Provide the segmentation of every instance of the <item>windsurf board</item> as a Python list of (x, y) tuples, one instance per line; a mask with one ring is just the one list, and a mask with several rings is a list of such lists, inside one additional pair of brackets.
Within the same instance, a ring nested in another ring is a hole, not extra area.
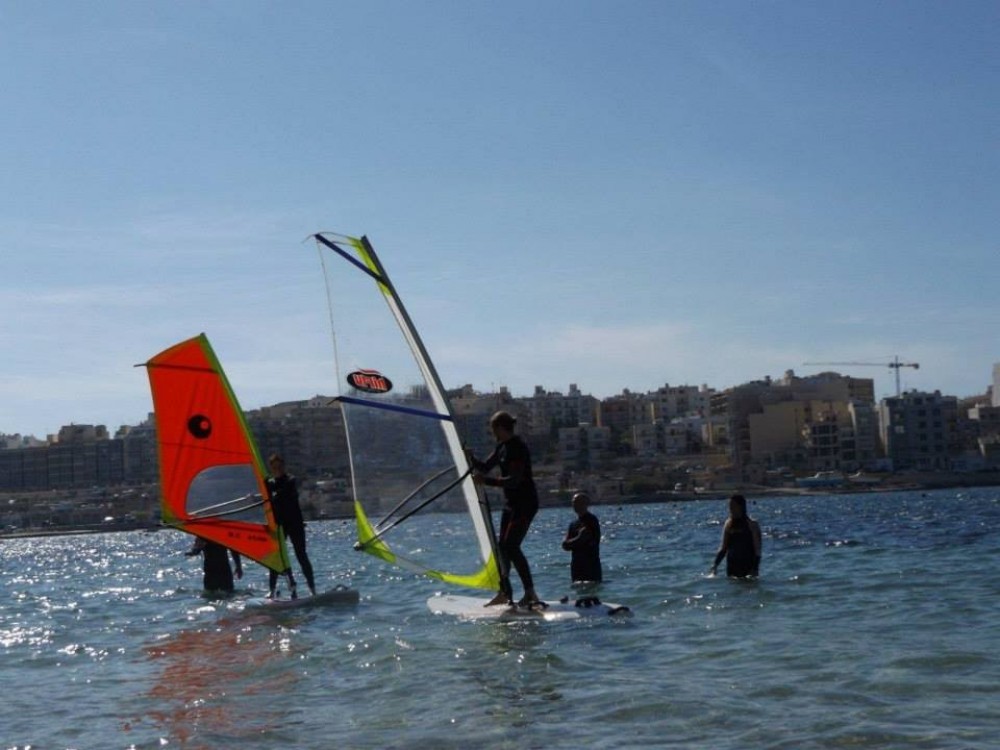
[(602, 602), (595, 597), (570, 598), (566, 597), (559, 601), (530, 606), (493, 605), (487, 606), (489, 599), (476, 597), (446, 594), (439, 594), (429, 598), (426, 602), (432, 613), (456, 616), (462, 619), (475, 620), (497, 620), (501, 621), (522, 620), (537, 620), (551, 622), (579, 619), (585, 617), (628, 617), (632, 614), (630, 609), (624, 605)]
[(308, 594), (301, 595), (294, 599), (285, 597), (269, 598), (265, 597), (251, 599), (246, 606), (274, 608), (296, 608), (337, 605), (350, 605), (357, 604), (359, 600), (359, 591), (345, 586), (338, 586), (332, 589), (312, 595)]

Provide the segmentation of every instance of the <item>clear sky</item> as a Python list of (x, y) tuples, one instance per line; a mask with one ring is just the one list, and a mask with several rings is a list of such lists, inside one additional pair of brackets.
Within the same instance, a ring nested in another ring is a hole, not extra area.
[(449, 387), (567, 390), (571, 382), (597, 397), (687, 383), (722, 388), (792, 369), (803, 375), (830, 369), (876, 380), (876, 397), (895, 393), (889, 367), (806, 367), (805, 362), (918, 362), (901, 372), (903, 387), (966, 396), (985, 392), (999, 354), (1000, 4), (993, 2), (675, 2), (459, 1), (78, 3), (0, 1), (0, 432), (45, 435), (68, 423), (136, 424), (152, 409), (145, 372), (133, 365), (202, 330), (208, 334), (245, 408), (336, 392), (322, 275), (309, 235), (321, 229), (371, 237)]

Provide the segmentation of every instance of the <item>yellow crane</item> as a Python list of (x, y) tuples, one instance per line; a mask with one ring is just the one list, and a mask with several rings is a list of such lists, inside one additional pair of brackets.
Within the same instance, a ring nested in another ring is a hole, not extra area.
[(912, 363), (900, 362), (897, 354), (892, 362), (886, 363), (862, 362), (809, 362), (803, 363), (803, 366), (872, 366), (887, 367), (895, 370), (895, 376), (896, 394), (898, 398), (901, 394), (899, 369), (903, 367), (911, 367), (915, 369), (919, 369), (919, 363)]

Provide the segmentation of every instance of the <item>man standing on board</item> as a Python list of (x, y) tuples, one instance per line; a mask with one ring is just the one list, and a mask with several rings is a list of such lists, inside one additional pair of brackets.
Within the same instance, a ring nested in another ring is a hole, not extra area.
[[(500, 556), (501, 590), (487, 605), (513, 604), (513, 592), (509, 577), (511, 563), (515, 568), (524, 586), (524, 597), (518, 602), (518, 606), (531, 606), (540, 602), (535, 591), (529, 564), (520, 546), (539, 507), (537, 491), (533, 480), (530, 455), (527, 445), (514, 432), (516, 419), (507, 412), (499, 411), (490, 418), (490, 428), (498, 444), (486, 460), (480, 462), (468, 451), (468, 458), (473, 468), (473, 479), (478, 484), (502, 488), (506, 502), (502, 512), (498, 544)], [(486, 473), (499, 466), (501, 476), (491, 477)]]
[[(306, 552), (305, 524), (300, 506), (295, 476), (286, 474), (284, 460), (280, 454), (274, 453), (268, 459), (271, 475), (267, 480), (268, 493), (276, 523), (281, 527), (287, 540), (292, 544), (297, 559), (311, 593), (316, 594), (313, 570), (311, 563)], [(275, 598), (278, 574), (275, 570), (269, 570), (269, 597)], [(289, 570), (288, 575), (291, 599), (295, 599), (297, 595), (294, 578)]]
[(563, 549), (572, 553), (571, 562), (571, 577), (573, 582), (602, 582), (602, 568), (600, 558), (600, 544), (601, 532), (598, 518), (589, 511), (590, 497), (585, 493), (580, 492), (573, 495), (572, 506), (578, 518), (570, 524), (562, 544)]

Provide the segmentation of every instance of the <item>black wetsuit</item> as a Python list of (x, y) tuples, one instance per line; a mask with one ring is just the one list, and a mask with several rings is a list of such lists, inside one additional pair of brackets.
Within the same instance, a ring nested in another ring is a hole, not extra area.
[[(591, 512), (586, 512), (569, 525), (564, 546), (571, 551), (571, 573), (572, 581), (587, 581), (598, 582), (602, 581), (602, 568), (600, 558), (600, 543), (601, 533), (599, 521)], [(583, 537), (580, 532), (585, 530)]]
[(195, 555), (199, 553), (203, 555), (203, 588), (208, 591), (234, 592), (234, 577), (229, 561), (229, 555), (232, 554), (238, 572), (242, 572), (240, 555), (215, 542), (199, 538), (188, 554)]
[(538, 497), (532, 474), (530, 454), (527, 445), (516, 435), (498, 445), (485, 461), (472, 460), (474, 468), (485, 473), (499, 465), (500, 477), (485, 477), (484, 483), (489, 486), (502, 487), (506, 503), (502, 511), (499, 538), (500, 563), (502, 576), (501, 587), (507, 596), (512, 597), (509, 574), (510, 565), (514, 566), (526, 591), (534, 591), (533, 581), (529, 565), (520, 546), (538, 509)]
[(724, 545), (726, 561), (727, 576), (738, 577), (754, 576), (758, 575), (760, 559), (755, 548), (753, 531), (746, 517), (731, 520), (726, 536)]
[[(279, 477), (271, 477), (267, 479), (268, 492), (276, 522), (282, 529), (286, 538), (292, 545), (297, 559), (311, 591), (315, 591), (313, 569), (306, 552), (305, 524), (299, 503), (296, 481), (293, 476), (285, 474)], [(272, 570), (269, 573), (270, 591), (274, 591), (277, 583), (278, 573)], [(294, 586), (294, 578), (289, 570), (290, 585)]]

